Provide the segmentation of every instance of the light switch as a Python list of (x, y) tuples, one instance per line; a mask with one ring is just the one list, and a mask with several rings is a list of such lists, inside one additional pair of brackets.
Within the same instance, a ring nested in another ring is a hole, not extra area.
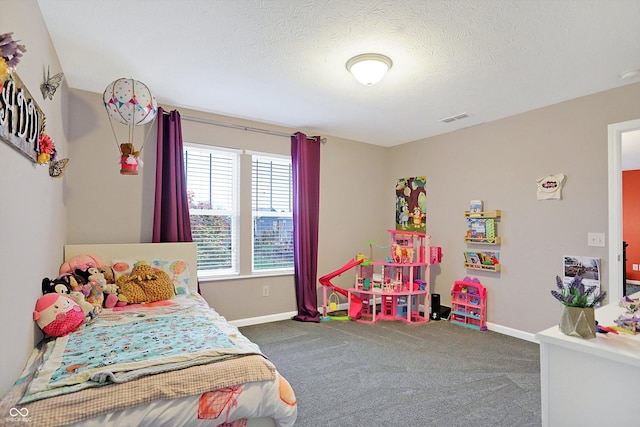
[(603, 247), (605, 246), (605, 234), (603, 233), (599, 233), (589, 232), (588, 235), (588, 246)]

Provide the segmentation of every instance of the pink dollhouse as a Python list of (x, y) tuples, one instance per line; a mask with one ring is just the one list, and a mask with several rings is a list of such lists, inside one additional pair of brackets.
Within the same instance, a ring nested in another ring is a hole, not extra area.
[(357, 299), (360, 309), (358, 313), (352, 313), (352, 319), (362, 323), (374, 323), (379, 320), (399, 320), (409, 323), (425, 323), (429, 321), (429, 308), (430, 302), (429, 279), (430, 265), (440, 262), (439, 250), (432, 251), (430, 247), (430, 236), (420, 232), (397, 230), (387, 230), (390, 234), (390, 253), (385, 261), (376, 261), (368, 260), (359, 264), (357, 268), (354, 288), (348, 289), (349, 302), (350, 306), (353, 299)]

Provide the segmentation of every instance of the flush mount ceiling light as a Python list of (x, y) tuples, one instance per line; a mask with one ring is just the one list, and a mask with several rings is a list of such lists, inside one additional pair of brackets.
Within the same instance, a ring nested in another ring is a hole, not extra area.
[(620, 79), (625, 80), (627, 80), (635, 78), (639, 76), (640, 76), (640, 69), (633, 69), (635, 70), (630, 70), (622, 73), (619, 75)]
[(379, 82), (392, 65), (391, 59), (385, 55), (373, 53), (368, 53), (355, 56), (347, 61), (346, 66), (347, 70), (361, 83), (367, 86), (373, 85)]

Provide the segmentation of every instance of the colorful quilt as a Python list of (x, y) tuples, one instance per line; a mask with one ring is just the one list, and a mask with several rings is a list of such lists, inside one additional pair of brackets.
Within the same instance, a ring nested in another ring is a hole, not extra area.
[(20, 404), (39, 399), (112, 383), (126, 382), (142, 376), (214, 362), (241, 355), (260, 354), (259, 348), (239, 334), (230, 334), (220, 326), (219, 315), (198, 298), (185, 296), (174, 304), (167, 305), (155, 312), (142, 306), (102, 316), (71, 334), (48, 342), (44, 351), (44, 360)]
[[(79, 422), (83, 425), (120, 425), (119, 417), (126, 417), (127, 422), (148, 411), (136, 409), (143, 405), (159, 409), (175, 425), (191, 425), (193, 420), (206, 419), (237, 426), (242, 425), (242, 418), (272, 416), (278, 425), (293, 426), (297, 412), (297, 403), (291, 386), (277, 372), (272, 364), (262, 355), (258, 346), (250, 341), (214, 310), (195, 292), (170, 301), (128, 306), (124, 309), (106, 309), (93, 321), (72, 334), (45, 342), (35, 350), (23, 374), (0, 404), (0, 408), (19, 421), (25, 417), (36, 425), (62, 425)], [(143, 416), (135, 425), (147, 425)], [(175, 424), (176, 416), (184, 420)]]

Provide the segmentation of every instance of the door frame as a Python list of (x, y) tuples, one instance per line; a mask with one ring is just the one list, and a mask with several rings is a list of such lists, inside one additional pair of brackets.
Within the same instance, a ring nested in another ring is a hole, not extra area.
[(622, 244), (623, 240), (622, 195), (622, 168), (621, 164), (622, 156), (621, 152), (622, 140), (622, 134), (632, 131), (640, 130), (640, 119), (637, 119), (608, 125), (608, 152), (609, 224), (609, 303), (618, 301), (623, 297), (622, 286), (623, 261)]

